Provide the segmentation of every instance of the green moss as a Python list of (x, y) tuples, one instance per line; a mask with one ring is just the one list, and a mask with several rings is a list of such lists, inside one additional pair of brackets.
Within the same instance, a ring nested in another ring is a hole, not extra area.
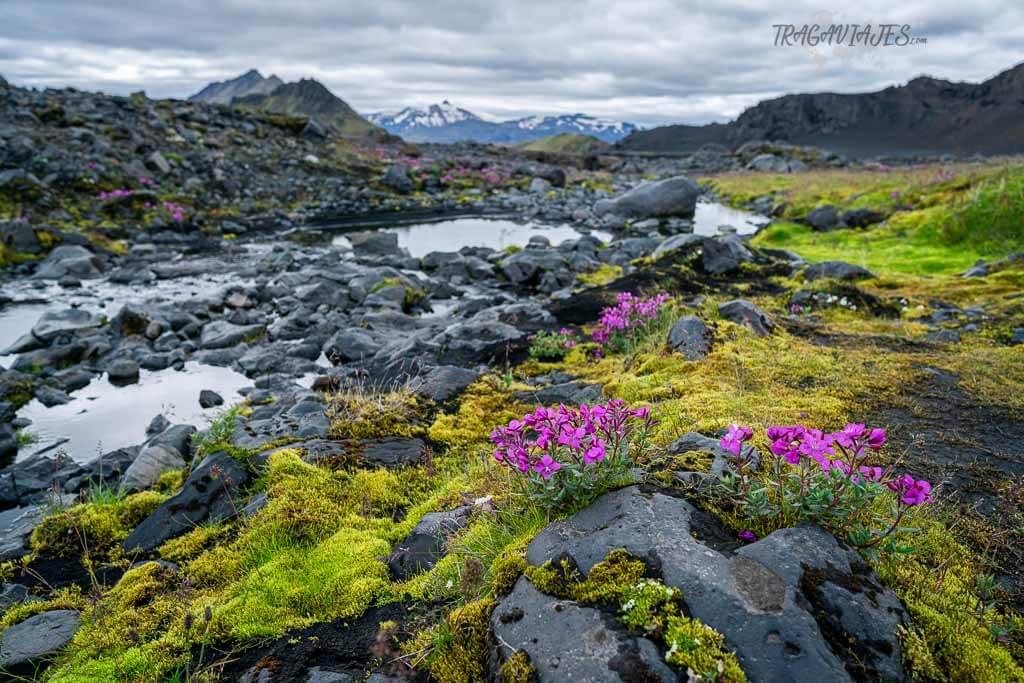
[(498, 677), (499, 683), (536, 683), (538, 679), (537, 671), (530, 661), (529, 657), (524, 651), (515, 651), (501, 664)]
[(686, 671), (692, 671), (697, 680), (712, 682), (740, 682), (746, 680), (734, 653), (725, 649), (723, 636), (701, 622), (684, 616), (682, 612), (682, 596), (680, 591), (653, 579), (645, 578), (646, 568), (643, 561), (631, 556), (625, 549), (615, 549), (604, 560), (594, 565), (584, 581), (567, 560), (528, 568), (526, 574), (538, 590), (556, 597), (574, 600), (583, 604), (617, 608), (619, 621), (629, 628), (663, 644), (667, 651), (666, 662)]
[(516, 549), (511, 549), (503, 552), (495, 559), (491, 566), (491, 581), (490, 586), (492, 594), (496, 596), (504, 596), (511, 592), (519, 578), (528, 567), (522, 550)]
[(327, 398), (328, 404), (327, 415), (331, 422), (331, 437), (338, 439), (367, 439), (391, 436), (416, 436), (422, 434), (423, 430), (418, 421), (419, 401), (411, 391), (405, 388), (381, 393), (365, 391), (360, 388), (351, 388), (332, 394)]
[(674, 615), (668, 619), (663, 639), (668, 649), (666, 656), (666, 662), (683, 670), (690, 671), (697, 680), (713, 683), (739, 683), (747, 680), (734, 654), (725, 650), (723, 635), (694, 619)]
[(0, 632), (13, 625), (21, 622), (36, 614), (52, 610), (70, 610), (81, 611), (86, 609), (88, 602), (77, 585), (58, 589), (45, 600), (36, 600), (13, 605), (6, 610), (0, 619)]
[(489, 650), (490, 629), (489, 618), (495, 604), (493, 600), (483, 599), (466, 605), (453, 611), (449, 616), (447, 622), (448, 628), (442, 632), (430, 662), (430, 672), (432, 677), (441, 683), (475, 683), (486, 679)]
[(228, 530), (227, 526), (220, 524), (205, 524), (197, 527), (183, 535), (165, 542), (157, 551), (162, 559), (181, 564), (196, 558), (225, 536)]
[(82, 503), (46, 517), (33, 532), (30, 541), (31, 550), (38, 555), (50, 558), (87, 554), (93, 559), (105, 559), (112, 550), (119, 547), (130, 531), (151, 513), (166, 497), (155, 491), (145, 491), (123, 498), (110, 501)]
[(910, 668), (924, 679), (952, 682), (1024, 681), (1024, 670), (995, 639), (991, 626), (1008, 623), (1008, 618), (999, 614), (990, 615), (988, 624), (974, 617), (980, 604), (976, 592), (976, 578), (980, 573), (978, 562), (967, 549), (953, 539), (945, 525), (920, 513), (905, 523), (921, 528), (921, 533), (915, 537), (915, 554), (884, 558), (874, 566), (885, 584), (893, 589), (907, 607), (912, 619), (912, 627), (904, 632), (905, 657)]
[(602, 264), (597, 270), (587, 273), (582, 273), (577, 276), (577, 281), (586, 286), (599, 286), (607, 284), (621, 277), (623, 273), (622, 267), (610, 264)]

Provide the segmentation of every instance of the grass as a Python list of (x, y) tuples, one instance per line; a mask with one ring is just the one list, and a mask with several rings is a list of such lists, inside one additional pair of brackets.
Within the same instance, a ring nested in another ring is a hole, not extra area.
[[(761, 232), (753, 242), (758, 245), (790, 249), (813, 261), (838, 259), (856, 263), (879, 273), (903, 273), (921, 275), (961, 273), (979, 259), (1004, 256), (1024, 246), (1024, 165), (1005, 164), (914, 167), (886, 172), (862, 170), (825, 171), (803, 174), (727, 174), (705, 180), (739, 206), (758, 196), (770, 194), (785, 205), (780, 222)], [(884, 224), (866, 230), (844, 229), (821, 234), (793, 222), (821, 204), (834, 204), (845, 210), (869, 207), (890, 217)]]

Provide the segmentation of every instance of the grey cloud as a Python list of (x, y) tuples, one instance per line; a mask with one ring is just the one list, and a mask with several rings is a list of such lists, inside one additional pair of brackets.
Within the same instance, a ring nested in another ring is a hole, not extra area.
[[(428, 2), (409, 0), (204, 0), (116, 2), (112, 0), (3, 0), (3, 27), (0, 31), (0, 73), (13, 82), (42, 87), (72, 86), (121, 93), (144, 89), (153, 96), (186, 96), (209, 81), (229, 78), (251, 67), (287, 78), (317, 77), (357, 108), (366, 111), (427, 103), (446, 97), (463, 106), (504, 116), (582, 111), (645, 123), (722, 121), (761, 99), (795, 91), (873, 91), (924, 74), (956, 80), (982, 80), (1022, 60), (1024, 8), (1018, 0), (1001, 0), (970, 6), (949, 1), (913, 0), (897, 5), (889, 0), (866, 0), (829, 11), (808, 0), (796, 0), (785, 7), (750, 0), (709, 3), (692, 0), (586, 0), (560, 3), (549, 0), (435, 0)], [(813, 22), (910, 23), (915, 34), (929, 38), (928, 45), (855, 51), (774, 47), (772, 24)]]

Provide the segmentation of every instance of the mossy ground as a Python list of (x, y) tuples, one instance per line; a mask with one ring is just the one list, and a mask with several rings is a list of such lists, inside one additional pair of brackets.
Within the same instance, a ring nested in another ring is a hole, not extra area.
[[(555, 516), (528, 505), (516, 493), (508, 472), (491, 464), (487, 437), (494, 427), (522, 414), (532, 406), (515, 395), (530, 377), (557, 369), (603, 385), (604, 395), (651, 406), (659, 419), (651, 460), (671, 441), (690, 430), (711, 434), (735, 421), (763, 429), (770, 424), (801, 422), (828, 429), (899, 413), (890, 456), (897, 461), (912, 452), (914, 431), (928, 408), (914, 392), (937, 370), (951, 375), (967, 400), (1015, 421), (1024, 418), (1024, 347), (1008, 347), (1009, 329), (1024, 325), (1023, 275), (1019, 265), (966, 281), (953, 275), (980, 254), (999, 258), (1013, 249), (1012, 239), (997, 254), (992, 240), (959, 242), (931, 219), (941, 214), (974, 216), (969, 195), (997, 204), (978, 187), (1012, 171), (997, 166), (931, 182), (927, 170), (772, 177), (757, 174), (715, 179), (720, 191), (742, 200), (774, 191), (792, 203), (792, 219), (822, 201), (893, 210), (892, 192), (913, 197), (913, 209), (897, 213), (887, 226), (844, 234), (813, 235), (789, 224), (763, 234), (757, 243), (794, 249), (810, 258), (835, 258), (867, 264), (882, 277), (857, 284), (860, 290), (896, 307), (900, 317), (878, 317), (865, 310), (830, 308), (803, 315), (788, 312), (790, 290), (831, 286), (774, 275), (710, 294), (696, 309), (684, 306), (690, 292), (677, 292), (670, 312), (627, 352), (593, 360), (581, 346), (556, 363), (529, 362), (480, 379), (443, 411), (404, 391), (341, 390), (329, 400), (333, 437), (347, 442), (386, 436), (418, 436), (429, 441), (433, 454), (421, 464), (396, 470), (366, 470), (350, 462), (304, 463), (300, 447), (275, 454), (251, 492), (266, 491), (269, 504), (255, 516), (197, 529), (160, 547), (159, 556), (181, 565), (180, 575), (150, 564), (129, 571), (92, 606), (72, 588), (6, 614), (5, 626), (43, 609), (64, 606), (83, 610), (83, 628), (43, 677), (56, 681), (151, 680), (216, 672), (213, 656), (197, 657), (204, 644), (232, 642), (241, 648), (317, 623), (358, 616), (374, 605), (416, 602), (430, 615), (405, 644), (403, 662), (427, 668), (437, 680), (478, 680), (488, 611), (525, 571), (543, 584), (543, 571), (526, 567), (525, 546)], [(908, 665), (921, 679), (960, 681), (1023, 680), (1021, 621), (1005, 604), (1014, 601), (1012, 587), (988, 590), (978, 578), (995, 572), (1023, 539), (1019, 515), (987, 520), (957, 505), (959, 492), (952, 484), (919, 519), (918, 553), (909, 558), (881, 558), (874, 566), (904, 601), (915, 621), (903, 638)], [(721, 641), (703, 626), (670, 611), (675, 597), (651, 583), (625, 558), (607, 565), (610, 581), (572, 579), (544, 590), (566, 590), (582, 601), (623, 607), (630, 598), (651, 608), (619, 614), (630, 628), (659, 631), (662, 645), (678, 665), (700, 672), (710, 661), (740, 680)], [(382, 560), (427, 512), (447, 509), (481, 498), (491, 499), (449, 543), (449, 553), (432, 569), (405, 582), (392, 581)], [(128, 503), (98, 499), (49, 518), (34, 541), (41, 552), (81, 554), (74, 541), (84, 530), (99, 561), (118, 561), (109, 552), (129, 529)], [(920, 341), (928, 329), (921, 320), (937, 298), (965, 307), (983, 306), (987, 317), (958, 344), (943, 346)], [(667, 327), (683, 312), (702, 316), (716, 338), (707, 359), (690, 363), (664, 345)], [(741, 293), (774, 317), (778, 328), (767, 338), (718, 318), (716, 304)], [(201, 452), (229, 447), (236, 410), (197, 444)], [(500, 672), (504, 680), (530, 680), (529, 662), (517, 660)], [(1014, 491), (1014, 479), (999, 469), (991, 473), (994, 490)], [(136, 500), (157, 500), (182, 482), (176, 472), (163, 487)], [(696, 455), (670, 467), (706, 468), (710, 460)], [(929, 243), (929, 229), (953, 241)]]

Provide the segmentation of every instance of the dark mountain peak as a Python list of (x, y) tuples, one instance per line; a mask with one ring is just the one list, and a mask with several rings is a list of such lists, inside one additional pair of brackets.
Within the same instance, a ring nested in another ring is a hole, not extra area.
[(1024, 151), (1024, 64), (1020, 64), (982, 83), (951, 82), (928, 75), (920, 75), (901, 86), (891, 86), (875, 92), (846, 94), (832, 93), (791, 94), (766, 100), (746, 109), (733, 121), (726, 124), (705, 126), (668, 126), (637, 132), (621, 141), (618, 148), (632, 151), (690, 153), (709, 141), (735, 148), (750, 140), (777, 140), (796, 144), (817, 146), (855, 156), (941, 154), (1004, 154)]

